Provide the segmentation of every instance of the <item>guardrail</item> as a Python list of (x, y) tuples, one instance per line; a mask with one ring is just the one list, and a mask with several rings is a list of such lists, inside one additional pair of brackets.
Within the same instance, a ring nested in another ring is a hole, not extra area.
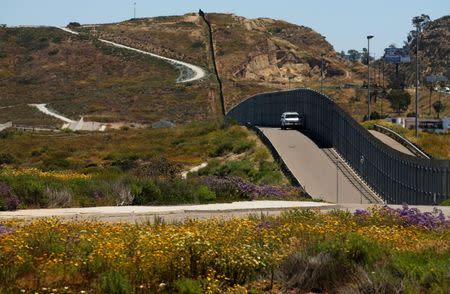
[(329, 97), (310, 89), (293, 90), (259, 94), (251, 97), (232, 108), (227, 114), (227, 118), (236, 120), (244, 126), (248, 123), (258, 126), (279, 127), (280, 114), (286, 111), (295, 111), (305, 115), (305, 127), (319, 146), (328, 147), (333, 147), (373, 190), (388, 203), (426, 204), (427, 205), (440, 203), (450, 197), (450, 161), (430, 159), (409, 156), (389, 147), (374, 137), (363, 127), (334, 103)]
[(409, 150), (415, 155), (422, 158), (431, 159), (432, 157), (426, 153), (414, 144), (396, 132), (386, 127), (379, 125), (375, 124), (374, 126), (374, 130), (385, 134), (404, 146)]

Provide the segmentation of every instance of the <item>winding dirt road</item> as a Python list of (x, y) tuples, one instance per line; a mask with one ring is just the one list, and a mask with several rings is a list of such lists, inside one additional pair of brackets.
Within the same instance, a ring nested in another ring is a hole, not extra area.
[[(182, 77), (177, 80), (177, 83), (183, 83), (190, 82), (202, 79), (206, 76), (206, 72), (200, 67), (189, 63), (174, 59), (169, 58), (162, 56), (146, 51), (124, 45), (103, 39), (97, 39), (106, 44), (119, 48), (121, 48), (137, 52), (143, 54), (151, 56), (165, 61), (177, 67), (179, 66), (193, 73), (188, 78)], [(74, 31), (66, 27), (59, 28), (64, 31), (76, 35), (80, 34), (78, 32)], [(184, 70), (179, 70), (182, 72)]]

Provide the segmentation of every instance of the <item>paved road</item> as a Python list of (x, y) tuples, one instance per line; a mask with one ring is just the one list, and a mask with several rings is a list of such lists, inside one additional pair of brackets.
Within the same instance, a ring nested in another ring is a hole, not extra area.
[(260, 128), (267, 137), (272, 143), (291, 171), (304, 187), (309, 194), (316, 198), (322, 199), (329, 202), (340, 203), (366, 203), (368, 202), (340, 171), (338, 173), (336, 166), (322, 150), (309, 138), (296, 130), (281, 130), (277, 128)]
[(392, 138), (382, 133), (378, 132), (374, 130), (369, 130), (370, 133), (385, 144), (392, 148), (397, 150), (408, 155), (415, 156), (411, 151), (401, 144)]
[(6, 219), (29, 219), (45, 217), (57, 217), (63, 219), (92, 219), (104, 221), (151, 222), (157, 219), (162, 219), (168, 223), (188, 219), (226, 218), (237, 217), (247, 217), (252, 214), (256, 214), (260, 215), (261, 213), (275, 215), (279, 214), (283, 211), (296, 208), (302, 209), (311, 208), (325, 210), (339, 208), (336, 205), (327, 203), (300, 201), (243, 201), (239, 202), (197, 205), (163, 206), (124, 206), (102, 207), (76, 208), (42, 209), (35, 209), (0, 212), (0, 221)]

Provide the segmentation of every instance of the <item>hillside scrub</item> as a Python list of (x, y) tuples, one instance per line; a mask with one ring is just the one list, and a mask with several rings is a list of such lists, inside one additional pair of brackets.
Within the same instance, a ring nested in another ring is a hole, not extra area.
[[(152, 205), (194, 203), (225, 202), (237, 200), (268, 199), (300, 199), (304, 194), (298, 189), (290, 188), (279, 167), (272, 159), (266, 148), (258, 145), (257, 138), (253, 133), (237, 125), (219, 125), (212, 123), (195, 123), (168, 129), (132, 129), (101, 133), (79, 133), (39, 134), (16, 132), (2, 133), (0, 152), (3, 164), (0, 168), (0, 184), (10, 191), (0, 198), (4, 203), (0, 209), (7, 210), (19, 208), (76, 207), (112, 205)], [(181, 179), (181, 170), (207, 160), (211, 165), (197, 173), (190, 174), (187, 180)], [(5, 200), (10, 202), (13, 196), (17, 198), (17, 204), (7, 206)], [(231, 177), (235, 179), (224, 186), (222, 182)]]
[(98, 293), (116, 291), (123, 293), (305, 293), (447, 293), (450, 289), (448, 277), (450, 266), (449, 246), (450, 242), (449, 220), (436, 213), (428, 214), (406, 207), (396, 210), (386, 207), (373, 207), (368, 210), (358, 210), (354, 214), (339, 210), (323, 213), (310, 210), (293, 210), (276, 217), (261, 216), (242, 219), (197, 221), (192, 220), (176, 224), (167, 224), (156, 221), (152, 224), (105, 223), (89, 221), (61, 221), (54, 219), (42, 219), (30, 221), (0, 221), (0, 292), (45, 292), (49, 289), (54, 292)]
[[(77, 120), (83, 115), (86, 121), (92, 119), (103, 122), (117, 122), (150, 123), (169, 118), (176, 123), (194, 121), (215, 116), (208, 110), (210, 86), (207, 79), (194, 83), (177, 85), (178, 69), (164, 61), (128, 50), (106, 45), (87, 35), (72, 35), (59, 29), (41, 27), (39, 28), (0, 28), (0, 90), (2, 97), (0, 103), (0, 116), (15, 123), (30, 126), (46, 126), (59, 127), (63, 123), (26, 105), (32, 103), (48, 103), (51, 108), (68, 117)], [(4, 106), (16, 106), (1, 109)]]

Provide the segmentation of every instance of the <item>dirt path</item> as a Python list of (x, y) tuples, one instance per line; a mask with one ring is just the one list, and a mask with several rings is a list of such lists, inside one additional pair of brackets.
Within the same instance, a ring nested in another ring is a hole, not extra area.
[[(143, 54), (151, 56), (165, 61), (179, 68), (181, 73), (184, 73), (186, 70), (190, 73), (185, 76), (182, 75), (178, 78), (177, 83), (183, 83), (190, 82), (202, 79), (206, 76), (206, 72), (201, 68), (195, 65), (174, 59), (169, 58), (145, 51), (131, 47), (125, 45), (102, 39), (97, 39), (100, 41), (118, 48), (121, 48), (137, 52)], [(65, 27), (61, 27), (60, 29), (69, 33), (77, 35), (80, 33)]]
[(29, 106), (35, 107), (40, 111), (47, 115), (52, 116), (67, 123), (75, 123), (75, 121), (63, 116), (56, 113), (52, 111), (46, 107), (46, 104), (29, 104)]

